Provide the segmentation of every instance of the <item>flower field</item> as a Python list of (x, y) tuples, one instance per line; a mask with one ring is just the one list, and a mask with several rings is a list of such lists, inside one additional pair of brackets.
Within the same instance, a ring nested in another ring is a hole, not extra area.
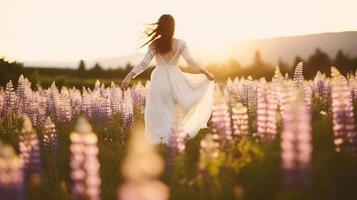
[(357, 74), (342, 75), (336, 68), (331, 67), (331, 78), (318, 72), (313, 80), (306, 80), (303, 76), (303, 62), (296, 65), (294, 77), (283, 76), (277, 67), (272, 80), (245, 78), (230, 79), (225, 83), (217, 83), (214, 107), (208, 128), (202, 129), (194, 139), (187, 138), (181, 127), (182, 113), (177, 112), (169, 144), (152, 145), (145, 141), (143, 119), (147, 91), (150, 81), (136, 84), (126, 91), (121, 91), (118, 85), (113, 83), (108, 87), (97, 81), (93, 88), (57, 88), (54, 82), (49, 88), (34, 87), (25, 77), (20, 76), (15, 86), (11, 80), (0, 93), (0, 199), (120, 199), (124, 200), (205, 199), (273, 199), (325, 199), (357, 199), (357, 143), (356, 120), (357, 92)]

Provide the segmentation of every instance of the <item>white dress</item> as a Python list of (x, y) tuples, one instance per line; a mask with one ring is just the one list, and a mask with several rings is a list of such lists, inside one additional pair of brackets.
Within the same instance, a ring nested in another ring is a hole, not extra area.
[(197, 70), (201, 68), (199, 64), (191, 57), (186, 44), (182, 39), (173, 39), (172, 59), (165, 60), (163, 55), (155, 54), (153, 49), (149, 47), (143, 60), (131, 70), (135, 75), (132, 77), (134, 78), (148, 67), (154, 56), (156, 61), (156, 66), (151, 75), (151, 82), (149, 86), (144, 116), (145, 122), (145, 132), (148, 139), (153, 143), (159, 143), (161, 142), (168, 143), (174, 121), (175, 120), (176, 102), (181, 109), (182, 117), (182, 125), (183, 131), (191, 137), (195, 136), (201, 128), (205, 128), (210, 117), (212, 111), (214, 100), (215, 82), (211, 81), (203, 74), (195, 74), (182, 72), (177, 65), (181, 54), (188, 64), (192, 67)]

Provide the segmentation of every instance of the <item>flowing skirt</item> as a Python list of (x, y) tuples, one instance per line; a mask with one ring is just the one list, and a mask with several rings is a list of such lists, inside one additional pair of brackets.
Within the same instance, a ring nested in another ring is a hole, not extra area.
[(176, 115), (177, 103), (182, 113), (182, 127), (184, 132), (190, 137), (194, 137), (201, 128), (205, 128), (210, 117), (213, 108), (215, 85), (214, 81), (209, 81), (204, 74), (192, 74), (182, 72), (178, 66), (174, 65), (158, 65), (153, 71), (151, 75), (151, 82), (149, 87), (144, 116), (145, 120), (145, 133), (150, 142), (155, 143), (159, 143), (161, 142), (168, 143)]

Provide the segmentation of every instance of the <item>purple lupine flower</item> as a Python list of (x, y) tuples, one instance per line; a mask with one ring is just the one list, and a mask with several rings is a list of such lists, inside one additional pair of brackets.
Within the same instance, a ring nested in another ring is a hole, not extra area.
[(4, 94), (1, 88), (0, 91), (0, 117), (2, 115), (4, 107)]
[(119, 187), (118, 194), (117, 198), (121, 200), (133, 200), (135, 199), (140, 200), (149, 200), (153, 199), (158, 200), (165, 200), (169, 199), (169, 188), (159, 180), (159, 175), (163, 172), (164, 168), (164, 164), (163, 160), (158, 153), (157, 153), (153, 144), (149, 143), (147, 139), (144, 134), (144, 128), (142, 124), (140, 124), (135, 126), (129, 142), (128, 152), (123, 164), (121, 171), (125, 178), (125, 182)]
[(71, 146), (70, 144), (71, 158), (70, 165), (71, 169), (72, 189), (72, 197), (75, 199), (86, 199), (95, 200), (100, 199), (100, 188), (101, 180), (99, 175), (99, 171), (100, 165), (98, 160), (98, 156), (99, 150), (97, 146), (97, 138), (96, 134), (92, 132), (92, 128), (86, 119), (82, 118), (79, 118), (75, 128), (75, 132), (71, 132), (70, 136)]
[(90, 93), (91, 92), (88, 92), (84, 87), (83, 89), (83, 97), (81, 110), (83, 114), (86, 118), (91, 119), (93, 115), (92, 104), (91, 106), (92, 97)]
[(313, 81), (313, 95), (314, 97), (318, 97), (321, 100), (323, 100), (327, 98), (328, 96), (328, 94), (326, 82), (326, 78), (325, 74), (321, 74), (321, 73), (322, 72), (318, 71)]
[(31, 181), (36, 179), (40, 179), (41, 175), (41, 161), (40, 148), (38, 139), (37, 135), (32, 126), (32, 124), (30, 118), (26, 115), (24, 115), (23, 120), (23, 126), (22, 131), (19, 137), (19, 144), (20, 156), (23, 161), (24, 161), (24, 165), (26, 178), (30, 179)]
[(56, 119), (59, 121), (64, 123), (69, 122), (72, 120), (72, 114), (71, 107), (69, 99), (62, 97), (61, 99), (60, 97), (56, 106)]
[(4, 93), (3, 108), (2, 116), (4, 116), (11, 117), (16, 116), (17, 108), (16, 102), (17, 104), (17, 96), (15, 91), (14, 90), (13, 85), (11, 80), (6, 84), (6, 88)]
[(12, 200), (20, 200), (25, 199), (24, 183), (23, 164), (22, 160), (17, 156), (13, 148), (9, 145), (3, 144), (0, 140), (0, 195), (1, 199)]
[(120, 108), (123, 121), (123, 126), (125, 129), (129, 127), (132, 124), (133, 120), (133, 106), (132, 99), (130, 93), (130, 89), (123, 92), (122, 91), (122, 96), (120, 104)]
[(212, 130), (215, 138), (219, 140), (222, 145), (225, 145), (228, 141), (232, 139), (231, 125), (231, 121), (227, 103), (223, 96), (219, 87), (216, 87), (215, 100), (212, 112), (212, 120), (213, 126)]
[(55, 84), (55, 82), (53, 82), (48, 90), (48, 94), (46, 105), (46, 111), (49, 116), (54, 119), (56, 116), (57, 106), (59, 102), (59, 92)]
[(357, 77), (355, 76), (353, 76), (350, 80), (349, 78), (349, 83), (351, 88), (353, 103), (356, 103), (357, 101)]
[(357, 149), (357, 137), (354, 119), (354, 115), (352, 103), (351, 91), (347, 82), (346, 78), (340, 74), (338, 70), (334, 66), (331, 69), (331, 77), (332, 75), (331, 84), (332, 110), (333, 118), (334, 143), (336, 147), (336, 151), (339, 152), (355, 153)]
[(31, 83), (22, 75), (19, 77), (17, 89), (18, 103), (17, 108), (18, 106), (18, 112), (19, 116), (20, 116), (24, 113), (27, 106), (28, 106), (29, 102), (32, 98), (32, 96)]
[(112, 117), (112, 110), (110, 105), (110, 101), (109, 98), (105, 98), (100, 101), (101, 103), (100, 111), (102, 118), (104, 122), (109, 121)]
[(69, 92), (70, 102), (72, 114), (72, 118), (76, 118), (77, 117), (81, 114), (82, 102), (82, 97), (80, 91), (74, 88), (70, 89)]
[(58, 142), (56, 130), (55, 125), (52, 121), (50, 117), (48, 116), (44, 125), (43, 142), (43, 146), (45, 151), (54, 153), (57, 151), (58, 147)]
[(296, 67), (294, 73), (293, 79), (294, 83), (294, 87), (297, 88), (302, 87), (303, 85), (304, 78), (303, 75), (303, 62), (299, 62)]
[(113, 113), (114, 114), (118, 114), (120, 111), (120, 106), (121, 92), (120, 88), (115, 84), (112, 82), (111, 81), (110, 94), (110, 103)]
[(283, 120), (283, 130), (281, 136), (281, 148), (282, 150), (281, 154), (283, 173), (283, 181), (286, 186), (297, 185), (301, 185), (303, 186), (309, 184), (309, 173), (311, 161), (311, 154), (312, 150), (311, 139), (311, 119), (310, 112), (304, 100), (304, 92), (300, 89), (296, 89), (298, 90), (288, 92), (288, 97), (289, 96)]

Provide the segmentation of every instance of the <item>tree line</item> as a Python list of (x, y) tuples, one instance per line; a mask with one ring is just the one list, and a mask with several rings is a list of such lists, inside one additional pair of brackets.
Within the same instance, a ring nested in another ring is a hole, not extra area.
[[(237, 60), (232, 59), (220, 64), (210, 64), (206, 66), (208, 70), (215, 74), (217, 81), (223, 81), (230, 77), (246, 77), (251, 76), (254, 78), (264, 77), (269, 80), (273, 76), (274, 72), (275, 66), (279, 66), (280, 70), (283, 74), (287, 73), (291, 76), (297, 63), (303, 61), (304, 63), (304, 77), (311, 80), (315, 75), (317, 71), (324, 73), (329, 76), (331, 66), (335, 66), (345, 75), (349, 72), (355, 72), (357, 65), (357, 56), (353, 57), (339, 50), (336, 55), (332, 58), (318, 47), (313, 54), (304, 59), (299, 56), (296, 57), (291, 65), (281, 59), (274, 65), (263, 60), (261, 53), (257, 50), (251, 64), (244, 66), (240, 64)], [(15, 62), (7, 62), (4, 58), (0, 58), (0, 85), (4, 86), (8, 80), (12, 80), (16, 82), (17, 78), (22, 74), (29, 78), (31, 82), (40, 84), (46, 87), (54, 80), (60, 85), (77, 86), (86, 86), (85, 80), (90, 86), (95, 79), (108, 80), (107, 82), (114, 80), (118, 81), (124, 78), (127, 73), (132, 69), (133, 65), (129, 64), (125, 66), (119, 66), (114, 69), (104, 69), (98, 62), (92, 68), (88, 68), (83, 60), (80, 61), (77, 68), (29, 67), (24, 67), (23, 63)], [(138, 76), (137, 80), (146, 80), (150, 79), (150, 75), (153, 68), (150, 68)], [(183, 67), (182, 71), (194, 72), (191, 68)]]

